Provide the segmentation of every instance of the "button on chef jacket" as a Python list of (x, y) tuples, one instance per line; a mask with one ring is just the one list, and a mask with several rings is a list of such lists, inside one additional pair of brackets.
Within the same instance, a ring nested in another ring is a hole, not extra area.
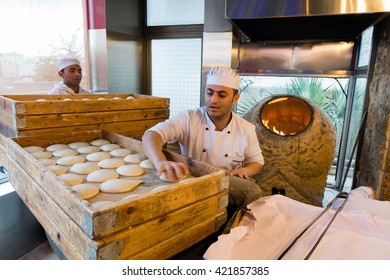
[(255, 130), (255, 126), (234, 113), (230, 122), (222, 131), (216, 131), (215, 126), (207, 114), (205, 107), (183, 111), (173, 117), (162, 122), (149, 129), (160, 134), (164, 143), (179, 143), (182, 155), (201, 161), (206, 162), (214, 166), (227, 169), (232, 162), (240, 162), (244, 163), (253, 162), (257, 162), (263, 165), (264, 160)]

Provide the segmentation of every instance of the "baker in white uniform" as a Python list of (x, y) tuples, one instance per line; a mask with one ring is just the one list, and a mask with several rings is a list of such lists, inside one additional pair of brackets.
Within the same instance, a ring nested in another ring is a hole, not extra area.
[(80, 65), (80, 61), (73, 57), (62, 57), (57, 63), (58, 70), (58, 74), (64, 81), (55, 85), (53, 89), (49, 91), (49, 94), (63, 94), (67, 95), (82, 94), (90, 94), (90, 91), (81, 87), (80, 84), (82, 77), (82, 69)]
[(261, 196), (261, 189), (251, 177), (259, 173), (264, 163), (264, 159), (258, 141), (254, 125), (234, 113), (231, 107), (238, 102), (240, 94), (238, 93), (240, 77), (233, 69), (225, 67), (213, 67), (207, 77), (205, 93), (205, 106), (197, 109), (186, 110), (167, 120), (156, 125), (145, 132), (142, 141), (145, 153), (153, 163), (159, 175), (165, 171), (169, 180), (175, 181), (189, 174), (189, 170), (187, 164), (168, 161), (162, 151), (164, 144), (178, 142), (181, 150), (181, 154), (190, 158), (205, 162), (217, 167), (227, 169), (229, 174), (247, 180), (235, 180), (231, 177), (229, 188), (229, 205), (245, 206)]

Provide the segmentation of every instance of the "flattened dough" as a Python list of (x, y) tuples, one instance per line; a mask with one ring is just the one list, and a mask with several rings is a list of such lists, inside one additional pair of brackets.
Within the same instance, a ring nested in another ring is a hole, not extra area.
[(120, 146), (116, 144), (111, 144), (111, 143), (109, 144), (105, 144), (100, 146), (100, 149), (103, 151), (107, 151), (109, 152), (116, 149), (120, 149), (121, 148)]
[(81, 147), (90, 146), (90, 144), (86, 142), (82, 142), (78, 141), (80, 142), (73, 142), (67, 145), (69, 146), (69, 147), (73, 149), (77, 149)]
[(40, 152), (46, 150), (42, 147), (38, 146), (26, 146), (28, 147), (24, 147), (23, 149), (30, 153), (36, 152)]
[(47, 159), (52, 157), (52, 153), (47, 151), (35, 151), (37, 152), (32, 152), (31, 155), (37, 159), (43, 159), (43, 158)]
[(87, 183), (82, 183), (84, 184), (79, 184), (72, 186), (72, 189), (76, 191), (79, 196), (83, 199), (89, 199), (95, 196), (99, 193), (99, 187), (93, 184)]
[(84, 162), (86, 160), (81, 156), (64, 156), (66, 157), (62, 157), (58, 159), (57, 159), (56, 163), (59, 165), (70, 166), (75, 164), (78, 163)]
[(51, 166), (47, 166), (47, 170), (48, 169), (54, 173), (55, 175), (59, 175), (67, 173), (68, 170), (64, 167), (60, 165), (49, 165)]
[(87, 175), (86, 180), (89, 182), (95, 182), (99, 183), (104, 182), (111, 179), (116, 179), (120, 176), (119, 175), (116, 171), (109, 169), (101, 169), (103, 170), (98, 170), (94, 171)]
[(90, 142), (90, 144), (94, 146), (101, 146), (106, 144), (110, 144), (110, 141), (106, 139), (97, 139)]
[(67, 149), (56, 150), (53, 152), (53, 156), (58, 157), (72, 156), (76, 156), (78, 154), (77, 150), (76, 150), (69, 148), (65, 148)]
[(146, 159), (146, 160), (141, 161), (140, 165), (142, 168), (149, 169), (155, 169), (155, 168), (151, 160), (150, 159)]
[(100, 191), (108, 193), (122, 193), (131, 191), (133, 189), (141, 183), (143, 182), (140, 180), (117, 179), (116, 179), (111, 179), (99, 185)]
[(96, 146), (83, 146), (85, 147), (81, 147), (77, 148), (77, 152), (81, 154), (88, 154), (96, 152), (99, 152), (100, 150), (100, 148)]
[(159, 177), (159, 179), (165, 182), (172, 182), (170, 183), (178, 182), (186, 178), (187, 178), (187, 176), (183, 176), (183, 177), (173, 181), (168, 179), (166, 172), (163, 172)]
[(108, 152), (97, 152), (89, 154), (86, 157), (87, 160), (96, 162), (101, 161), (101, 160), (110, 158), (110, 156)]
[(140, 176), (145, 173), (145, 170), (141, 167), (138, 165), (125, 165), (118, 167), (116, 170), (117, 173), (123, 176), (127, 176), (134, 177)]
[(50, 158), (51, 159), (44, 158), (42, 158), (38, 160), (40, 162), (45, 166), (55, 165), (56, 163), (56, 161), (55, 160)]
[(96, 162), (85, 162), (81, 163), (77, 163), (71, 166), (70, 171), (77, 174), (86, 175), (91, 173), (92, 172), (100, 169)]
[(131, 152), (130, 150), (123, 148), (118, 148), (120, 149), (115, 149), (111, 151), (110, 150), (110, 154), (111, 156), (120, 157), (124, 157), (130, 154)]
[(123, 160), (119, 158), (107, 158), (109, 159), (104, 159), (98, 162), (98, 166), (102, 168), (117, 168), (125, 164), (124, 160)]
[(62, 179), (64, 182), (70, 186), (76, 185), (82, 183), (83, 181), (83, 177), (77, 174), (67, 173), (59, 175), (58, 174), (58, 178)]
[(49, 146), (45, 149), (48, 151), (55, 152), (53, 151), (61, 150), (69, 148), (69, 146), (65, 144), (54, 144)]
[(141, 154), (137, 153), (133, 154), (131, 154), (125, 157), (124, 160), (125, 162), (130, 163), (138, 164), (143, 160), (147, 159), (146, 155)]

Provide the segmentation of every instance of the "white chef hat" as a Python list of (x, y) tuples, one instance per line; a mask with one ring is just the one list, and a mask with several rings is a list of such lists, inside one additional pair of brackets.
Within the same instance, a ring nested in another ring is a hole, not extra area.
[(62, 59), (61, 57), (57, 63), (58, 69), (61, 70), (71, 65), (80, 65), (80, 61), (77, 59), (73, 57), (63, 57)]
[(206, 84), (211, 84), (224, 86), (239, 90), (240, 76), (232, 69), (229, 67), (225, 67), (217, 66), (212, 68), (211, 69), (207, 77), (207, 81)]

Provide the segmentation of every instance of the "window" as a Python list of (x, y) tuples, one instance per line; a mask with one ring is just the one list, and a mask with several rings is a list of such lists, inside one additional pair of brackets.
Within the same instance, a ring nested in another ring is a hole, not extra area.
[[(61, 1), (51, 0), (44, 1), (36, 0), (27, 1), (19, 0), (10, 1), (6, 0), (0, 0), (0, 35), (2, 39), (0, 46), (0, 94), (38, 94), (47, 93), (54, 84), (62, 80), (57, 73), (56, 62), (59, 56), (70, 54), (78, 57), (83, 64), (84, 58), (84, 45), (82, 1), (78, 0)], [(83, 67), (85, 78), (87, 67)], [(88, 88), (87, 84), (82, 86)]]

